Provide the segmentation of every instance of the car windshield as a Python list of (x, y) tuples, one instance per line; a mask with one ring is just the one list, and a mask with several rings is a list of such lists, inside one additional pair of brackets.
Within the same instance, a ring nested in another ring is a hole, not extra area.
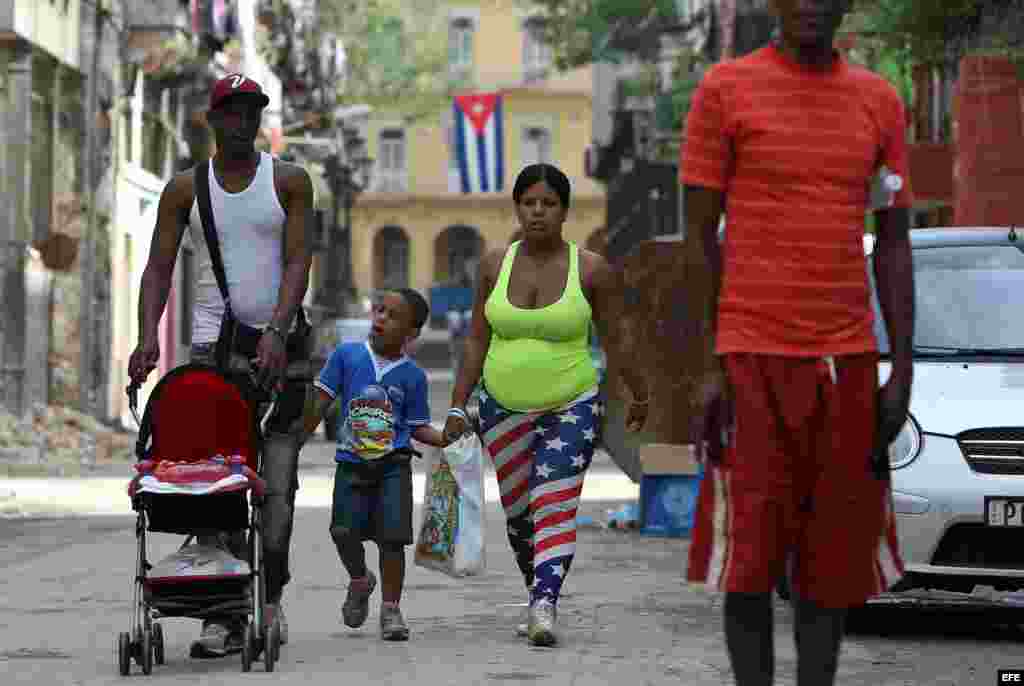
[[(1021, 310), (1024, 297), (1024, 254), (1014, 246), (991, 246), (918, 249), (914, 251), (914, 264), (916, 297), (915, 352), (918, 356), (937, 355), (980, 354), (995, 352), (1024, 354), (1024, 317)], [(876, 334), (882, 354), (888, 352), (888, 343), (876, 298)]]

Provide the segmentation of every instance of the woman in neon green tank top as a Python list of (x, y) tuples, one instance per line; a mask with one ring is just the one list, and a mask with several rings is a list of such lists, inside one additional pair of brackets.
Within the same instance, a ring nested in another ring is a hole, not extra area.
[[(616, 358), (626, 351), (621, 281), (602, 256), (583, 250), (563, 238), (562, 229), (570, 204), (570, 182), (557, 167), (541, 164), (525, 167), (516, 181), (512, 195), (524, 237), (504, 250), (493, 251), (481, 260), (472, 320), (445, 427), (446, 440), (453, 440), (469, 428), (465, 405), (479, 383), (480, 435), (496, 467), (512, 547), (529, 593), (529, 621), (517, 629), (536, 645), (554, 645), (555, 612), (560, 590), (575, 553), (576, 513), (585, 472), (595, 451), (604, 407), (589, 346), (591, 324), (595, 325), (609, 358)], [(627, 428), (638, 431), (646, 420), (648, 384), (631, 364), (615, 359), (634, 398), (627, 414)]]

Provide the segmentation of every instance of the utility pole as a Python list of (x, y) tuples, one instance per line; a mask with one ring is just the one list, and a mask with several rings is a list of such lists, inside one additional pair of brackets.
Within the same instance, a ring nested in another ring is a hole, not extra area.
[(352, 208), (354, 204), (356, 194), (363, 189), (354, 183), (352, 166), (347, 162), (340, 170), (340, 183), (344, 212), (344, 220), (339, 241), (341, 250), (341, 259), (338, 268), (341, 275), (339, 296), (340, 306), (350, 311), (355, 304), (355, 290), (352, 277)]
[[(351, 236), (352, 232), (352, 209), (358, 194), (365, 190), (366, 177), (373, 160), (364, 156), (356, 157), (357, 153), (362, 152), (363, 140), (359, 137), (357, 129), (344, 127), (345, 116), (338, 116), (333, 138), (318, 138), (284, 137), (284, 143), (325, 147), (331, 151), (324, 160), (324, 171), (332, 193), (331, 217), (326, 230), (327, 237), (326, 278), (322, 287), (316, 296), (317, 304), (324, 309), (326, 318), (347, 316), (353, 312), (355, 289), (352, 278)], [(368, 115), (369, 110), (363, 106), (353, 106), (346, 116)]]
[(96, 409), (96, 380), (99, 375), (96, 368), (97, 344), (95, 332), (96, 271), (96, 206), (97, 198), (95, 176), (97, 156), (97, 131), (94, 119), (97, 110), (99, 66), (102, 47), (104, 21), (107, 15), (106, 0), (98, 0), (93, 6), (94, 14), (91, 62), (87, 83), (87, 106), (85, 114), (87, 143), (83, 179), (87, 199), (87, 222), (81, 244), (80, 264), (81, 268), (80, 339), (79, 400), (80, 412), (94, 417)]
[[(350, 240), (352, 196), (353, 192), (349, 162), (345, 153), (345, 143), (342, 132), (342, 126), (336, 128), (336, 143), (332, 152), (325, 162), (325, 167), (332, 194), (332, 207), (327, 244), (327, 277), (322, 298), (331, 316), (339, 317), (349, 316), (352, 303), (350, 273), (351, 269)], [(339, 221), (342, 207), (345, 212), (344, 224), (339, 227)]]

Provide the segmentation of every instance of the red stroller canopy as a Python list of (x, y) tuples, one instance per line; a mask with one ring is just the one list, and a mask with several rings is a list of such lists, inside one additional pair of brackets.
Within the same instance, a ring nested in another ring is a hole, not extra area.
[(146, 458), (155, 461), (195, 462), (207, 460), (218, 454), (226, 457), (242, 455), (251, 469), (257, 470), (257, 435), (253, 411), (239, 386), (217, 371), (206, 367), (187, 365), (171, 371), (156, 387), (147, 403), (152, 442)]

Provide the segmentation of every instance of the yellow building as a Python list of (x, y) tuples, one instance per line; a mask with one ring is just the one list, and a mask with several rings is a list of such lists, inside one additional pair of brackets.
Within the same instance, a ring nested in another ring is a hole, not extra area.
[(429, 288), (475, 275), (477, 259), (485, 250), (506, 245), (518, 228), (510, 192), (521, 168), (533, 162), (550, 162), (568, 174), (573, 188), (572, 207), (564, 230), (567, 238), (583, 244), (603, 223), (605, 212), (604, 188), (584, 175), (584, 153), (591, 140), (591, 69), (587, 67), (562, 74), (552, 73), (549, 50), (537, 39), (537, 18), (525, 13), (514, 0), (472, 0), (447, 9), (450, 75), (466, 86), (459, 93), (500, 92), (502, 99), (504, 189), (500, 192), (463, 194), (452, 140), (454, 127), (451, 103), (431, 120), (408, 124), (400, 104), (390, 110), (375, 109), (364, 129), (369, 155), (376, 160), (369, 190), (360, 195), (352, 212), (352, 260), (354, 285), (364, 296), (379, 288), (409, 286), (428, 294)]

